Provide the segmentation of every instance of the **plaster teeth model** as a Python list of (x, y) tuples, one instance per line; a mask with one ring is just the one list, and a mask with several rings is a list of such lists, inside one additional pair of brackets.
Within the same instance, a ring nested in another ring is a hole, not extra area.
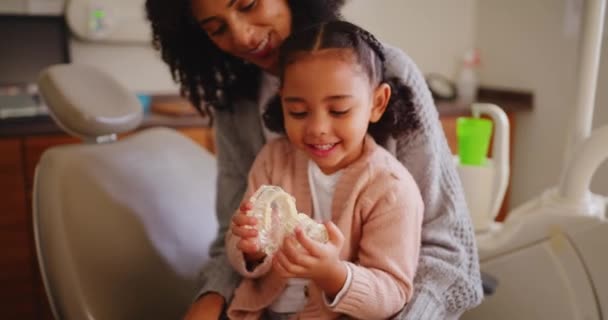
[(312, 239), (324, 243), (328, 241), (328, 236), (324, 225), (316, 222), (307, 215), (303, 213), (298, 213), (296, 207), (294, 197), (277, 186), (263, 185), (251, 196), (250, 201), (253, 205), (252, 210), (248, 211), (247, 215), (257, 218), (258, 240), (262, 251), (268, 255), (272, 255), (281, 245), (284, 237), (293, 233), (296, 226), (300, 226), (307, 236)]

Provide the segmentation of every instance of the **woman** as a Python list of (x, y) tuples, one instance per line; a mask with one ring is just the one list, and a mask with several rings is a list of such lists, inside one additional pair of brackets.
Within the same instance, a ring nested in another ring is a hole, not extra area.
[[(154, 43), (171, 69), (174, 78), (180, 82), (182, 91), (201, 112), (213, 111), (218, 157), (217, 215), (220, 226), (219, 234), (211, 250), (212, 259), (202, 271), (202, 287), (198, 298), (188, 313), (187, 319), (216, 319), (241, 279), (230, 267), (223, 248), (223, 240), (232, 215), (238, 207), (246, 188), (247, 174), (256, 155), (271, 135), (263, 129), (261, 115), (268, 101), (278, 90), (276, 77), (278, 48), (293, 30), (326, 20), (338, 18), (343, 1), (317, 0), (188, 0), (177, 1), (147, 0), (146, 7), (154, 35)], [(389, 74), (400, 78), (413, 92), (413, 101), (422, 125), (416, 132), (398, 140), (391, 140), (385, 145), (411, 173), (420, 187), (425, 207), (419, 265), (414, 284), (415, 292), (413, 298), (399, 314), (397, 319), (455, 319), (464, 311), (478, 304), (482, 298), (478, 261), (473, 232), (460, 185), (431, 96), (420, 72), (413, 62), (401, 50), (386, 47), (386, 67)]]

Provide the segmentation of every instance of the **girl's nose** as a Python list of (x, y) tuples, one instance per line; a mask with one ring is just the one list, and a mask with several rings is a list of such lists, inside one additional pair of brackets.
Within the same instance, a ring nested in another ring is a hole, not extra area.
[(329, 132), (329, 126), (330, 128), (329, 122), (325, 119), (321, 118), (323, 117), (315, 116), (317, 117), (311, 117), (307, 124), (307, 134), (314, 137), (325, 135)]

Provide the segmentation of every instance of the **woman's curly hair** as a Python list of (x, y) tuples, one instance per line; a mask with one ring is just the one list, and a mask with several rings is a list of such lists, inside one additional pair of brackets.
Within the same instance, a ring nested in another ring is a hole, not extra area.
[[(257, 97), (258, 86), (254, 85), (259, 83), (260, 69), (255, 65), (246, 63), (222, 51), (214, 45), (202, 28), (195, 21), (191, 7), (191, 0), (147, 0), (145, 6), (148, 19), (151, 24), (153, 35), (153, 44), (156, 49), (160, 50), (162, 59), (169, 66), (173, 79), (180, 84), (180, 93), (189, 99), (201, 114), (209, 114), (210, 108), (217, 110), (230, 110), (233, 101), (240, 98), (253, 98)], [(340, 17), (340, 10), (346, 0), (287, 0), (292, 16), (292, 30), (296, 31), (311, 25)]]
[[(385, 58), (384, 47), (371, 33), (351, 23), (345, 21), (335, 20), (318, 24), (297, 32), (292, 33), (284, 42), (279, 53), (279, 72), (282, 79), (286, 67), (295, 62), (308, 52), (312, 52), (317, 50), (338, 48), (352, 50), (355, 56), (355, 62), (361, 66), (370, 81), (370, 86), (375, 86), (385, 82), (391, 87), (391, 95), (385, 111), (379, 121), (369, 125), (368, 132), (378, 143), (384, 144), (389, 137), (398, 137), (412, 132), (418, 129), (421, 125), (412, 100), (413, 95), (411, 89), (404, 84), (402, 80), (396, 77), (387, 77), (384, 65)], [(277, 95), (268, 105), (263, 116), (265, 125), (269, 130), (279, 133), (285, 133), (283, 112), (280, 99)]]

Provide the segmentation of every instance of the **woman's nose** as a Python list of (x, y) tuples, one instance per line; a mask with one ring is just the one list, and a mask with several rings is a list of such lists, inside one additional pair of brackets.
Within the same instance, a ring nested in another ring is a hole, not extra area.
[(234, 44), (238, 49), (244, 51), (248, 51), (254, 49), (257, 45), (254, 35), (254, 27), (249, 22), (243, 21), (238, 20), (233, 23), (232, 28), (232, 36)]

